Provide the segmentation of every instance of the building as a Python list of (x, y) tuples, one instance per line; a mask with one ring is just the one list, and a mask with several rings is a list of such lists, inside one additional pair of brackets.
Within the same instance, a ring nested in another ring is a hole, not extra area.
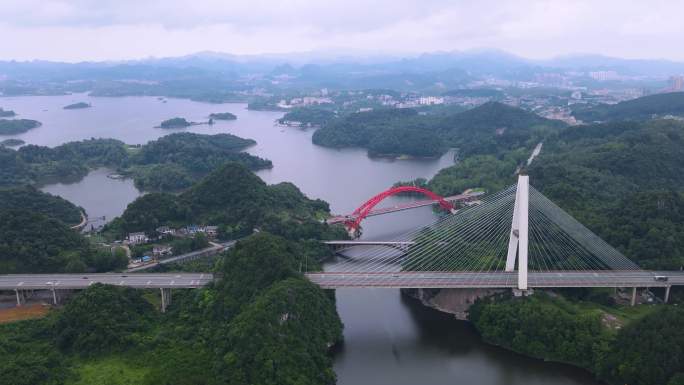
[(164, 256), (171, 255), (173, 250), (171, 246), (163, 245), (155, 245), (152, 251), (155, 258), (160, 258), (158, 257)]
[(670, 82), (671, 88), (673, 91), (680, 91), (684, 90), (684, 75), (679, 75), (677, 76), (673, 76), (670, 78)]
[(206, 235), (213, 238), (214, 237), (216, 237), (218, 233), (218, 226), (206, 226), (205, 229)]
[(144, 232), (134, 232), (136, 233), (131, 233), (127, 235), (127, 240), (129, 244), (140, 244), (145, 243), (149, 241), (149, 239)]
[(593, 79), (598, 81), (602, 81), (615, 80), (619, 78), (617, 72), (613, 71), (596, 71), (592, 72), (589, 72), (589, 76)]
[(444, 104), (444, 98), (440, 97), (430, 96), (426, 96), (428, 97), (420, 97), (419, 100), (419, 104), (422, 105), (435, 105)]
[(174, 235), (175, 233), (175, 229), (170, 228), (167, 226), (162, 226), (157, 228), (156, 227), (156, 232), (161, 235)]

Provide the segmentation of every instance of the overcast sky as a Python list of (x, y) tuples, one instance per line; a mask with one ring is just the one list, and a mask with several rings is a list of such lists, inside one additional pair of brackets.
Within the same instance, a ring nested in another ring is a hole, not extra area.
[(241, 54), (277, 53), (311, 51), (354, 51), (376, 53), (413, 53), (490, 48), (500, 49), (529, 58), (544, 58), (575, 53), (592, 53), (631, 58), (662, 58), (684, 61), (684, 1), (676, 0), (496, 0), (442, 0), (300, 0), (278, 1), (254, 0), (0, 0), (0, 60), (45, 59), (67, 61), (132, 59), (149, 57), (177, 56), (207, 50)]

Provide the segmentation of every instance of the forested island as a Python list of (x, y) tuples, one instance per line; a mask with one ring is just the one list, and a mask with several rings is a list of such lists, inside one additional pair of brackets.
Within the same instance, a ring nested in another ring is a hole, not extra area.
[(312, 139), (315, 144), (331, 147), (360, 147), (367, 148), (370, 156), (395, 156), (436, 157), (442, 155), (449, 147), (457, 148), (461, 156), (514, 149), (528, 144), (528, 141), (540, 140), (544, 135), (563, 127), (563, 123), (542, 118), (533, 113), (498, 103), (490, 102), (464, 112), (434, 115), (420, 115), (415, 109), (386, 109), (355, 113), (332, 120), (314, 133)]
[(80, 109), (91, 108), (92, 106), (91, 104), (84, 102), (79, 102), (77, 103), (71, 104), (63, 107), (63, 109), (69, 110), (74, 109)]
[(0, 135), (14, 135), (24, 133), (34, 128), (38, 127), (42, 124), (36, 120), (24, 119), (0, 119)]
[(0, 146), (14, 147), (19, 146), (25, 144), (25, 141), (18, 139), (11, 138), (9, 139), (8, 139), (0, 141)]
[(0, 118), (3, 117), (12, 117), (16, 116), (16, 113), (14, 111), (10, 110), (4, 110), (1, 106), (0, 108)]
[(165, 120), (161, 123), (159, 127), (162, 128), (168, 129), (179, 128), (184, 128), (192, 125), (192, 123), (183, 118), (177, 117)]
[(237, 116), (229, 112), (225, 112), (221, 113), (210, 113), (209, 118), (217, 120), (236, 120)]
[(178, 190), (186, 188), (220, 165), (228, 161), (240, 162), (253, 171), (273, 166), (270, 161), (241, 152), (245, 148), (254, 144), (254, 140), (244, 139), (228, 134), (206, 135), (190, 133), (175, 133), (140, 146), (129, 146), (120, 141), (112, 139), (94, 139), (68, 143), (52, 148), (33, 145), (27, 145), (15, 150), (0, 146), (0, 160), (4, 166), (0, 170), (0, 186), (10, 186), (22, 184), (39, 184), (59, 180), (79, 180), (91, 170), (100, 167), (106, 167), (116, 169), (118, 173), (132, 177), (138, 187), (144, 190)]

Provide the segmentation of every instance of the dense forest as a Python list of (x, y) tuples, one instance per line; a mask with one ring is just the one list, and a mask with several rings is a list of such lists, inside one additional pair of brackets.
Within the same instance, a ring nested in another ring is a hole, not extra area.
[(81, 209), (62, 198), (45, 193), (27, 185), (23, 187), (0, 188), (0, 274), (17, 273), (82, 272), (107, 272), (124, 268), (128, 262), (126, 255), (121, 250), (103, 249), (93, 246), (84, 236), (69, 227), (81, 222)]
[(545, 136), (564, 126), (562, 122), (548, 120), (526, 111), (494, 102), (490, 102), (469, 110), (450, 114), (446, 113), (422, 115), (413, 109), (398, 109), (376, 110), (351, 114), (333, 120), (314, 133), (313, 140), (315, 144), (332, 147), (367, 147), (370, 155), (408, 155), (422, 157), (433, 157), (441, 155), (450, 147), (457, 148), (460, 156), (487, 154), (516, 149), (524, 146), (531, 148)]
[(38, 127), (42, 124), (38, 121), (27, 119), (0, 119), (0, 135), (14, 135), (24, 133), (34, 128)]
[(4, 325), (0, 325), (0, 383), (7, 385), (70, 384), (92, 383), (95, 378), (117, 377), (117, 382), (154, 385), (283, 384), (333, 384), (335, 379), (328, 348), (342, 338), (342, 326), (336, 312), (333, 297), (304, 279), (298, 269), (301, 263), (298, 244), (266, 233), (260, 233), (242, 241), (224, 257), (215, 269), (225, 277), (207, 288), (190, 291), (174, 291), (174, 303), (164, 315), (156, 311), (149, 301), (150, 295), (138, 290), (96, 284), (77, 294), (63, 308), (52, 313), (45, 319)]
[(579, 105), (571, 111), (576, 118), (587, 123), (620, 120), (647, 120), (656, 117), (662, 117), (669, 115), (684, 117), (684, 92), (675, 92), (671, 93), (664, 93), (646, 96), (639, 98), (622, 102), (612, 105), (604, 104), (593, 106), (587, 106)]
[(607, 327), (604, 319), (605, 313), (601, 310), (588, 311), (579, 304), (572, 303), (560, 297), (551, 297), (541, 292), (529, 297), (515, 299), (509, 295), (493, 299), (480, 300), (471, 308), (469, 316), (486, 341), (528, 355), (549, 360), (571, 363), (588, 369), (604, 380), (612, 384), (651, 385), (674, 385), (684, 372), (684, 332), (680, 326), (684, 316), (684, 309), (668, 306), (649, 309), (650, 314), (632, 320), (623, 327)]
[(91, 170), (98, 167), (107, 167), (115, 169), (120, 173), (131, 176), (139, 188), (146, 190), (176, 190), (186, 188), (219, 165), (229, 161), (239, 162), (254, 170), (271, 167), (272, 162), (241, 152), (244, 148), (254, 144), (253, 140), (244, 139), (228, 134), (206, 135), (187, 133), (178, 133), (168, 135), (139, 147), (132, 147), (113, 139), (93, 139), (68, 143), (52, 148), (34, 145), (27, 145), (15, 150), (0, 146), (0, 162), (3, 166), (0, 170), (0, 186), (10, 186), (26, 184), (39, 184), (52, 181), (79, 180)]
[(66, 272), (72, 273), (85, 272), (105, 272), (123, 269), (128, 263), (127, 255), (119, 250), (101, 249), (95, 248), (84, 236), (70, 228), (60, 220), (39, 212), (18, 208), (0, 210), (0, 274)]
[(77, 207), (72, 203), (61, 197), (42, 192), (31, 186), (19, 186), (21, 187), (0, 188), (0, 211), (15, 209), (24, 209), (40, 213), (52, 218), (57, 219), (68, 225), (75, 225), (81, 222), (81, 209)]
[(106, 227), (105, 231), (121, 237), (130, 232), (139, 231), (153, 232), (157, 227), (165, 225), (178, 226), (190, 223), (205, 223), (219, 226), (219, 236), (226, 238), (234, 238), (248, 235), (256, 229), (267, 231), (293, 239), (323, 239), (334, 236), (343, 236), (344, 230), (330, 228), (318, 221), (330, 212), (328, 205), (325, 201), (308, 199), (291, 183), (282, 183), (269, 186), (245, 167), (237, 163), (227, 163), (208, 175), (198, 183), (178, 195), (163, 193), (151, 193), (138, 198), (128, 206), (122, 216), (116, 219)]

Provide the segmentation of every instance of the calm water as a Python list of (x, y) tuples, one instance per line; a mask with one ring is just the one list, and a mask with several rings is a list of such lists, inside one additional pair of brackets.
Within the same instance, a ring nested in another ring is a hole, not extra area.
[[(0, 106), (14, 110), (22, 117), (42, 121), (43, 127), (15, 136), (29, 143), (53, 146), (69, 141), (95, 137), (112, 137), (131, 143), (144, 143), (170, 132), (153, 128), (163, 120), (177, 116), (193, 121), (203, 121), (211, 112), (231, 112), (239, 116), (237, 121), (221, 122), (212, 127), (195, 125), (186, 131), (210, 134), (224, 132), (256, 140), (258, 144), (248, 149), (250, 153), (273, 160), (274, 168), (257, 174), (268, 183), (291, 181), (310, 197), (328, 200), (334, 213), (350, 212), (367, 199), (398, 181), (432, 176), (440, 169), (452, 164), (453, 153), (431, 161), (395, 161), (369, 159), (364, 150), (332, 150), (311, 145), (312, 131), (277, 127), (273, 123), (282, 113), (249, 111), (244, 104), (208, 104), (172, 99), (165, 103), (153, 97), (93, 98), (83, 95), (0, 98)], [(345, 343), (334, 356), (339, 385), (391, 384), (432, 385), (456, 384), (473, 385), (597, 385), (585, 372), (568, 367), (534, 360), (483, 344), (470, 325), (403, 298), (397, 290), (383, 289), (337, 290), (337, 306), (345, 326)], [(91, 217), (104, 215), (109, 219), (121, 213), (127, 204), (140, 194), (130, 182), (106, 178), (107, 170), (96, 170), (78, 183), (48, 185), (43, 190), (62, 196), (87, 210)], [(407, 230), (413, 225), (435, 220), (431, 209), (423, 208), (384, 216), (371, 218), (364, 222), (364, 238), (381, 238)], [(93, 103), (93, 109), (62, 111), (64, 105), (80, 101)]]

